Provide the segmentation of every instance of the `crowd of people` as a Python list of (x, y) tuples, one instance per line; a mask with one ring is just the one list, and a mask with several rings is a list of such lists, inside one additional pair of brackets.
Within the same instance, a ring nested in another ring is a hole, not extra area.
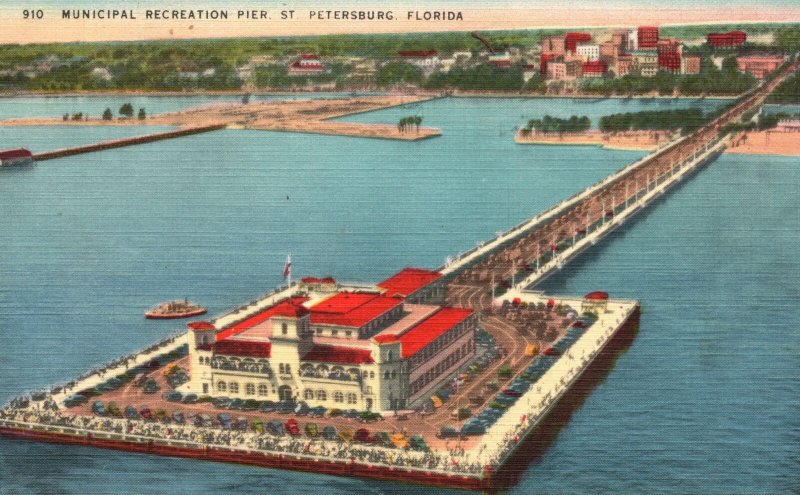
[(454, 449), (444, 452), (405, 450), (342, 441), (285, 436), (276, 436), (268, 432), (237, 431), (145, 421), (90, 416), (61, 414), (53, 398), (49, 397), (42, 401), (31, 401), (27, 399), (14, 400), (4, 409), (0, 410), (0, 421), (7, 420), (33, 425), (54, 426), (73, 429), (88, 433), (114, 434), (155, 439), (187, 442), (198, 448), (215, 446), (252, 451), (256, 450), (271, 454), (290, 454), (334, 461), (345, 461), (391, 467), (415, 468), (427, 471), (440, 471), (455, 474), (481, 474), (484, 465), (470, 460), (470, 453), (463, 450)]

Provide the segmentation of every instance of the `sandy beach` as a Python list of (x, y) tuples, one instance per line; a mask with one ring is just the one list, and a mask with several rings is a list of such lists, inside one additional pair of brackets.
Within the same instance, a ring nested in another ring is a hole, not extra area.
[(576, 145), (591, 146), (600, 146), (607, 149), (628, 150), (654, 150), (660, 145), (676, 137), (677, 132), (655, 131), (631, 131), (619, 133), (608, 133), (595, 130), (581, 133), (550, 134), (532, 133), (526, 137), (518, 133), (515, 138), (515, 143), (522, 144)]
[(765, 131), (753, 131), (741, 133), (732, 140), (732, 144), (726, 150), (727, 153), (746, 154), (781, 155), (790, 156), (800, 156), (800, 133), (796, 132), (789, 132), (769, 130)]

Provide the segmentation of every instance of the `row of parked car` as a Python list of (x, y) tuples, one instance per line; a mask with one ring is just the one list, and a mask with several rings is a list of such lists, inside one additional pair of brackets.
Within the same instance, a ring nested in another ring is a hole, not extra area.
[[(596, 319), (589, 315), (585, 315), (573, 323), (564, 337), (551, 348), (552, 352), (545, 352), (511, 383), (491, 400), (488, 405), (477, 415), (469, 419), (457, 433), (462, 436), (477, 435), (484, 434), (488, 428), (492, 426), (504, 415), (506, 410), (512, 405), (558, 360), (558, 356), (567, 351)], [(450, 428), (447, 433), (451, 434)]]

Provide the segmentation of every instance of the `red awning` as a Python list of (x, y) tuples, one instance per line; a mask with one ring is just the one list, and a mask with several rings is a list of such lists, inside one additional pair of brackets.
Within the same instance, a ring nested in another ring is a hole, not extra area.
[(609, 296), (610, 295), (606, 292), (600, 291), (596, 291), (589, 293), (584, 296), (584, 299), (591, 300), (608, 300)]

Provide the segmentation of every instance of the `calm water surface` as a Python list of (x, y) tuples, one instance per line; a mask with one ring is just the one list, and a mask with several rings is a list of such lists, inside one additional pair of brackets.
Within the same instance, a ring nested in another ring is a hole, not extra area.
[[(408, 265), (435, 267), (448, 255), (463, 251), (574, 193), (643, 155), (588, 147), (514, 146), (513, 128), (538, 115), (601, 115), (619, 111), (699, 105), (709, 108), (714, 102), (649, 102), (489, 99), (449, 99), (355, 116), (352, 120), (395, 123), (402, 115), (422, 114), (425, 124), (443, 128), (443, 137), (416, 143), (231, 130), (50, 161), (32, 167), (0, 170), (0, 332), (0, 402), (29, 389), (74, 377), (89, 367), (143, 347), (177, 328), (174, 322), (146, 322), (141, 313), (158, 301), (185, 296), (201, 302), (216, 314), (277, 286), (287, 251), (292, 253), (296, 275), (331, 275), (343, 280), (374, 281)], [(512, 493), (575, 493), (600, 492), (797, 493), (800, 468), (800, 370), (797, 302), (800, 163), (796, 158), (724, 156), (541, 287), (552, 293), (579, 294), (597, 289), (641, 300), (645, 311), (637, 339)], [(280, 486), (283, 493), (438, 493), (442, 490), (95, 450), (0, 440), (0, 493), (265, 493)], [(4, 129), (3, 145), (68, 140), (62, 128)]]

